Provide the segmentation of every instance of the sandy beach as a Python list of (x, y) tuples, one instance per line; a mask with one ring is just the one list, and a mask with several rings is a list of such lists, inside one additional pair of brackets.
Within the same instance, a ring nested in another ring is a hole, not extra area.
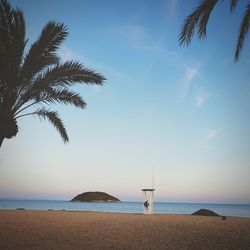
[(150, 215), (107, 213), (85, 212), (53, 211), (38, 211), (0, 210), (0, 249), (4, 250), (7, 249), (250, 249), (250, 218), (246, 218), (228, 217), (226, 221), (218, 217), (212, 217), (185, 215)]

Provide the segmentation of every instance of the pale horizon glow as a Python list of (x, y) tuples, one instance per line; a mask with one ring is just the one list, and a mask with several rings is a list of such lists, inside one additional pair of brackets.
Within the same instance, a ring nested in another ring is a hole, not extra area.
[(70, 34), (58, 52), (63, 61), (75, 59), (103, 74), (107, 79), (105, 86), (80, 86), (76, 87), (87, 103), (87, 110), (78, 110), (72, 107), (62, 105), (53, 107), (58, 110), (64, 122), (70, 138), (69, 144), (64, 145), (58, 133), (51, 124), (31, 117), (25, 117), (19, 120), (19, 134), (13, 139), (4, 141), (0, 151), (0, 199), (21, 199), (70, 200), (77, 194), (88, 191), (104, 191), (125, 201), (142, 201), (141, 188), (150, 188), (152, 184), (152, 168), (155, 168), (155, 201), (173, 202), (230, 203), (250, 204), (250, 72), (250, 44), (247, 36), (239, 63), (233, 61), (235, 41), (244, 7), (244, 3), (239, 2), (236, 11), (231, 15), (228, 3), (224, 2), (217, 7), (209, 22), (206, 40), (199, 41), (195, 36), (189, 47), (182, 48), (178, 44), (178, 37), (184, 18), (197, 4), (197, 0), (183, 1), (178, 0), (142, 1), (115, 1), (77, 0), (70, 2), (65, 0), (43, 1), (21, 0), (10, 0), (11, 6), (18, 6), (23, 10), (26, 23), (26, 32), (29, 39), (28, 46), (38, 37), (43, 26), (50, 20), (56, 20), (66, 24)]

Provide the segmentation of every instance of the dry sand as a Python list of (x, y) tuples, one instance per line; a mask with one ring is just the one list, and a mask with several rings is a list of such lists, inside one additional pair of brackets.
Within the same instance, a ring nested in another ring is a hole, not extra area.
[(11, 249), (101, 249), (250, 249), (250, 218), (246, 218), (228, 217), (226, 221), (218, 217), (212, 217), (185, 215), (151, 215), (129, 214), (107, 213), (83, 212), (51, 211), (28, 211), (0, 210), (0, 250)]

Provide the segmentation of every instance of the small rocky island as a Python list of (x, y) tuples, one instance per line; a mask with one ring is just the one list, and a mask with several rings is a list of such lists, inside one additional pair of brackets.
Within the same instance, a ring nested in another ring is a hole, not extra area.
[(71, 202), (120, 202), (120, 200), (115, 197), (112, 196), (104, 192), (99, 192), (95, 191), (97, 192), (86, 192), (78, 195), (71, 200)]
[(216, 213), (210, 210), (205, 209), (201, 209), (193, 213), (192, 214), (192, 215), (207, 216), (218, 216), (216, 217), (221, 216)]

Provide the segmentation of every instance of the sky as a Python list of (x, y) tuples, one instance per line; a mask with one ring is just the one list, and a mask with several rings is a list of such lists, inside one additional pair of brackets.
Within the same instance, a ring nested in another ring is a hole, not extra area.
[(195, 35), (189, 47), (179, 47), (178, 38), (185, 17), (200, 1), (163, 0), (153, 1), (134, 0), (128, 1), (102, 0), (45, 0), (41, 1), (25, 0), (10, 0), (11, 5), (21, 7), (26, 20), (27, 48), (36, 40), (45, 24), (51, 20), (62, 22), (68, 27), (69, 35), (58, 52), (63, 61), (76, 60), (104, 75), (107, 79), (104, 86), (79, 85), (73, 89), (78, 91), (87, 103), (87, 110), (81, 110), (71, 106), (58, 105), (51, 107), (60, 113), (69, 135), (70, 143), (65, 145), (52, 125), (35, 117), (24, 117), (18, 120), (19, 132), (14, 139), (5, 140), (0, 150), (0, 199), (43, 199), (70, 200), (77, 194), (87, 191), (104, 191), (125, 201), (142, 201), (141, 188), (151, 188), (154, 168), (155, 201), (178, 202), (240, 203), (250, 204), (250, 46), (249, 33), (239, 62), (234, 64), (234, 52), (239, 23), (247, 1), (239, 1), (239, 5), (235, 12), (231, 15), (228, 1), (221, 2), (211, 15), (207, 29), (207, 38), (201, 41)]

